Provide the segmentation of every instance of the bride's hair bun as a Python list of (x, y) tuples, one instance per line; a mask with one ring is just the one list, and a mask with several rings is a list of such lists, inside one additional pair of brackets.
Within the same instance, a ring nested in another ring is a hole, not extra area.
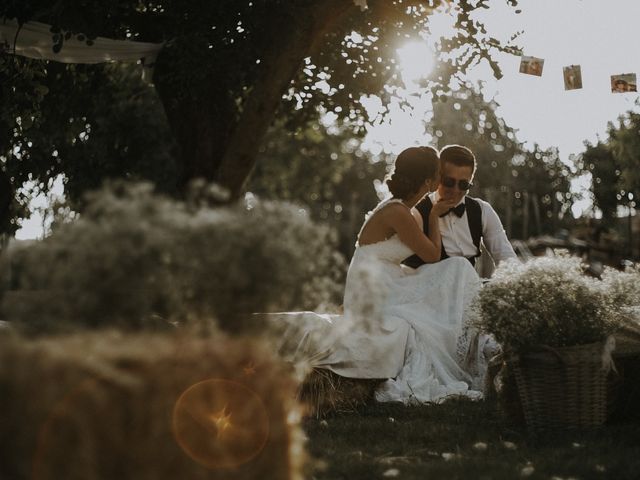
[(394, 198), (406, 199), (417, 193), (426, 180), (436, 178), (439, 172), (439, 157), (436, 149), (429, 146), (421, 147), (410, 147), (401, 152), (396, 159), (393, 173), (386, 179), (386, 183)]

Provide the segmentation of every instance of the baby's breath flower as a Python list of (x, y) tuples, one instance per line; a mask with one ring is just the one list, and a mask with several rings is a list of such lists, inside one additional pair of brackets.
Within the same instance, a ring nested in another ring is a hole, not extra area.
[(612, 332), (620, 322), (622, 309), (640, 305), (640, 271), (624, 272), (606, 271), (602, 281), (585, 275), (580, 259), (573, 257), (561, 256), (536, 258), (524, 264), (514, 261), (505, 262), (496, 270), (493, 280), (482, 289), (475, 304), (478, 314), (477, 326), (482, 330), (493, 334), (508, 350), (517, 351), (543, 344), (556, 347), (590, 343), (602, 340)]

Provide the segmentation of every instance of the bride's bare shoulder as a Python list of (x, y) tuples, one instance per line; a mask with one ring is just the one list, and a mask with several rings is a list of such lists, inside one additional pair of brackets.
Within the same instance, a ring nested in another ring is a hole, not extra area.
[(360, 232), (358, 241), (360, 245), (364, 245), (381, 241), (387, 239), (396, 232), (399, 219), (410, 216), (408, 207), (399, 202), (391, 202), (378, 207), (366, 220)]
[(411, 216), (410, 210), (407, 206), (400, 202), (392, 202), (385, 205), (373, 214), (370, 220), (374, 220), (376, 216), (376, 220), (384, 223), (393, 222), (399, 218), (405, 219)]
[(375, 213), (379, 213), (387, 215), (392, 214), (398, 214), (398, 213), (406, 215), (410, 211), (409, 207), (400, 201), (395, 201), (385, 204)]

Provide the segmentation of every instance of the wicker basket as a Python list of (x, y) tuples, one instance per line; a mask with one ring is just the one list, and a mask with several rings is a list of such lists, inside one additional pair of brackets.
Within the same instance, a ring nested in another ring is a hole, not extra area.
[(580, 346), (558, 348), (544, 347), (523, 354), (511, 356), (508, 361), (515, 375), (517, 387), (528, 429), (534, 433), (547, 430), (596, 427), (605, 423), (607, 411), (607, 373), (603, 368), (602, 361), (603, 343), (594, 343)]

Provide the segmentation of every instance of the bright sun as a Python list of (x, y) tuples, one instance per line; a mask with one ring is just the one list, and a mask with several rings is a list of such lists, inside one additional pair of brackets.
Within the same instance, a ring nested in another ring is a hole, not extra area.
[(434, 56), (433, 52), (424, 42), (412, 41), (397, 49), (397, 54), (399, 61), (399, 68), (403, 81), (405, 85), (416, 84), (419, 80), (427, 77), (431, 72), (434, 66)]

